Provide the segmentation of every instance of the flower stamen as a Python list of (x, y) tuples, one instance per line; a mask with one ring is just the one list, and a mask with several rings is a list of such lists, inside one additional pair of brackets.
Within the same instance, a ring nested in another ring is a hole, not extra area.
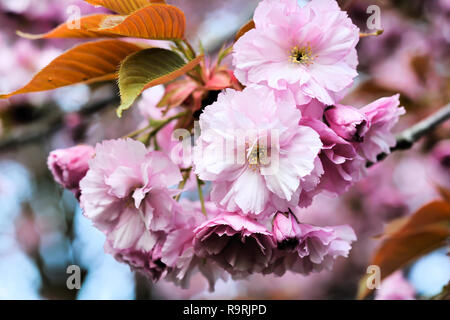
[(262, 145), (258, 142), (252, 149), (248, 157), (249, 168), (250, 168), (255, 171), (256, 171), (263, 162), (267, 157), (268, 156), (267, 151), (267, 147), (263, 145)]
[(307, 46), (300, 48), (296, 46), (291, 49), (289, 59), (292, 63), (305, 65), (308, 66), (314, 63), (314, 60), (316, 56), (313, 55), (311, 47), (308, 44)]

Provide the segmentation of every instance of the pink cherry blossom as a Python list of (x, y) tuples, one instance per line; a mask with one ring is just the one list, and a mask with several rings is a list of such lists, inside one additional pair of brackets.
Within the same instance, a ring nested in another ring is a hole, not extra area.
[(260, 86), (246, 88), (241, 92), (230, 89), (219, 95), (217, 102), (205, 108), (200, 118), (201, 134), (196, 143), (194, 150), (195, 171), (202, 180), (213, 181), (211, 200), (232, 213), (239, 210), (246, 214), (258, 215), (278, 211), (286, 211), (290, 205), (296, 205), (306, 177), (312, 172), (321, 144), (318, 134), (312, 128), (298, 125), (301, 115), (294, 102), (291, 94), (277, 95), (270, 89)]
[(274, 238), (276, 239), (278, 249), (275, 253), (270, 266), (264, 273), (274, 273), (281, 276), (288, 270), (306, 275), (312, 272), (319, 272), (324, 269), (331, 270), (335, 259), (340, 256), (347, 257), (351, 247), (351, 243), (357, 239), (352, 228), (348, 226), (322, 227), (298, 223), (295, 217), (291, 214), (287, 217), (279, 213), (276, 217), (274, 223)]
[(80, 195), (80, 191), (79, 184), (81, 180), (86, 174), (89, 168), (88, 162), (94, 155), (94, 148), (87, 145), (79, 145), (71, 148), (54, 150), (49, 155), (47, 162), (48, 167), (52, 173), (55, 181), (72, 192), (78, 199)]
[(264, 0), (258, 5), (253, 18), (256, 27), (245, 34), (234, 44), (233, 62), (235, 66), (235, 76), (244, 84), (263, 84), (278, 90), (290, 89), (294, 94), (299, 105), (308, 103), (314, 97), (326, 105), (333, 104), (342, 97), (343, 92), (351, 86), (357, 74), (356, 69), (358, 61), (355, 47), (359, 40), (359, 30), (339, 7), (335, 0), (313, 0), (303, 7), (299, 7), (296, 0)]
[(389, 154), (391, 146), (392, 148), (396, 143), (395, 136), (392, 131), (394, 125), (398, 122), (399, 116), (404, 114), (406, 110), (402, 107), (400, 107), (399, 96), (398, 94), (390, 97), (381, 98), (360, 109), (360, 111), (370, 120), (370, 128), (365, 135), (364, 143), (359, 145), (359, 150), (364, 157), (373, 162), (377, 162), (377, 155), (381, 153)]
[(271, 259), (274, 246), (271, 233), (262, 225), (248, 216), (243, 216), (237, 213), (232, 213), (224, 212), (198, 226), (194, 231), (195, 235), (194, 242), (195, 251), (199, 256), (213, 260), (235, 277), (242, 277), (256, 272), (260, 272), (267, 267)]
[(338, 195), (347, 191), (352, 184), (361, 179), (365, 172), (365, 161), (362, 157), (358, 155), (353, 144), (345, 140), (339, 136), (330, 128), (324, 123), (315, 119), (305, 118), (299, 123), (309, 126), (319, 133), (323, 146), (319, 157), (321, 162), (316, 162), (316, 168), (312, 171), (318, 173), (323, 173), (320, 177), (320, 181), (315, 188), (309, 191), (305, 189), (300, 196), (300, 205), (303, 207), (310, 205), (313, 197), (322, 192), (333, 195)]
[[(137, 271), (143, 274), (153, 281), (156, 282), (167, 273), (167, 267), (161, 260), (161, 249), (166, 237), (165, 233), (161, 232), (157, 232), (156, 234), (152, 234), (147, 230), (139, 230), (140, 236), (138, 240), (134, 244), (129, 247), (119, 249), (113, 246), (111, 242), (107, 241), (104, 246), (105, 252), (112, 255), (118, 261), (128, 264), (133, 271)], [(138, 223), (141, 227), (144, 224)]]
[(95, 226), (105, 233), (110, 246), (114, 250), (126, 250), (142, 245), (148, 253), (156, 243), (155, 235), (147, 231), (163, 231), (170, 227), (175, 213), (179, 211), (178, 205), (173, 198), (176, 190), (168, 188), (177, 184), (181, 179), (181, 175), (177, 166), (161, 153), (154, 151), (148, 151), (142, 143), (129, 139), (103, 141), (95, 147), (96, 157), (89, 162), (89, 171), (80, 183), (81, 191), (80, 203), (86, 217), (92, 220)]
[(311, 99), (311, 101), (306, 104), (298, 105), (297, 108), (301, 111), (302, 117), (306, 118), (310, 118), (322, 121), (324, 114), (324, 113), (326, 106), (322, 103), (316, 99)]
[(202, 211), (200, 202), (194, 202), (184, 199), (181, 201), (182, 211), (176, 217), (174, 224), (174, 230), (169, 233), (166, 241), (162, 249), (162, 261), (169, 267), (169, 272), (166, 277), (166, 280), (170, 281), (183, 288), (187, 288), (191, 277), (198, 272), (204, 275), (208, 282), (210, 291), (213, 291), (215, 283), (218, 278), (224, 278), (224, 270), (220, 268), (214, 261), (207, 261), (203, 258), (197, 256), (194, 250), (193, 243), (195, 235), (194, 229), (207, 220), (206, 216), (210, 218), (215, 217), (219, 212), (215, 204), (211, 202), (205, 202), (206, 214), (205, 216)]

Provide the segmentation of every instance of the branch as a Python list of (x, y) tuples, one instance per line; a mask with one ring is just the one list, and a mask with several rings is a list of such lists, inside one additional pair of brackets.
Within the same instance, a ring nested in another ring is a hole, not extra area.
[[(390, 149), (391, 152), (399, 150), (407, 150), (411, 148), (416, 142), (426, 135), (434, 130), (438, 126), (450, 118), (450, 103), (440, 109), (436, 112), (413, 126), (405, 130), (397, 136), (397, 142), (395, 146)], [(377, 156), (377, 162), (381, 161), (386, 158), (388, 154), (382, 153)], [(375, 163), (368, 162), (366, 166), (369, 167)]]
[[(18, 128), (0, 139), (0, 151), (4, 151), (12, 149), (41, 140), (50, 136), (64, 127), (64, 113), (55, 104), (48, 107), (55, 110), (47, 110), (48, 114), (36, 123), (32, 123), (22, 128)], [(84, 117), (89, 118), (87, 117), (119, 101), (117, 96), (90, 103), (77, 112)]]

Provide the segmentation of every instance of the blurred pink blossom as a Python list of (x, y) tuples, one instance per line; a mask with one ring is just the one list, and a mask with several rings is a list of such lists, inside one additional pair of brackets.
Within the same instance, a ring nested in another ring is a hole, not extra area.
[(434, 148), (432, 149), (430, 160), (431, 164), (429, 172), (433, 180), (438, 184), (445, 188), (450, 189), (450, 139), (440, 141)]
[(23, 15), (30, 19), (52, 20), (58, 22), (64, 22), (70, 15), (74, 13), (74, 10), (70, 10), (70, 6), (76, 6), (80, 11), (84, 15), (96, 12), (103, 12), (107, 9), (93, 6), (82, 0), (60, 0), (56, 1), (52, 0), (2, 0), (0, 7), (5, 11)]
[(397, 271), (382, 281), (380, 289), (376, 291), (376, 300), (414, 300), (415, 296), (415, 290), (413, 286), (403, 277), (402, 271)]

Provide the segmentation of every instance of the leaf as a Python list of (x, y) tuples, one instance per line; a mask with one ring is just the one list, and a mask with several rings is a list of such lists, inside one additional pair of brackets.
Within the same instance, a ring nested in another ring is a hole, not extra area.
[(95, 6), (101, 6), (120, 14), (127, 15), (143, 7), (147, 6), (152, 3), (165, 3), (165, 0), (86, 0), (84, 1)]
[(247, 32), (250, 30), (255, 28), (255, 24), (253, 20), (249, 20), (244, 26), (243, 25), (237, 33), (235, 37), (235, 41), (236, 41), (241, 37)]
[(194, 68), (204, 58), (201, 55), (187, 63), (181, 56), (174, 52), (169, 50), (158, 48), (148, 48), (133, 54), (123, 61), (119, 71), (119, 86), (121, 97), (121, 104), (116, 112), (120, 118), (123, 111), (129, 108), (142, 91), (150, 87), (165, 83), (175, 79)]
[[(421, 256), (430, 252), (440, 247), (445, 246), (450, 236), (450, 204), (444, 201), (434, 201), (421, 208), (406, 221), (395, 232), (395, 228), (390, 229), (392, 232), (376, 251), (370, 264), (379, 266), (381, 270), (381, 280), (387, 277), (397, 270), (406, 266)], [(358, 299), (362, 299), (370, 293), (366, 285), (366, 281), (369, 275), (366, 275), (361, 281), (358, 295)]]
[(129, 55), (142, 49), (142, 47), (131, 43), (118, 40), (103, 40), (101, 41), (84, 43), (73, 48), (64, 53), (55, 59), (47, 66), (34, 76), (34, 78), (24, 87), (6, 95), (0, 95), (0, 99), (5, 99), (18, 94), (50, 90), (79, 83), (89, 83), (117, 79), (117, 71), (121, 61)]
[(182, 39), (184, 35), (186, 23), (184, 13), (176, 7), (164, 4), (153, 4), (140, 9), (132, 13), (128, 16), (123, 16), (113, 15), (106, 18), (102, 21), (99, 28), (91, 29), (95, 31), (100, 31), (123, 36), (148, 39), (165, 40)]
[(90, 29), (94, 29), (99, 27), (100, 23), (109, 17), (114, 17), (114, 15), (100, 14), (96, 14), (83, 17), (81, 17), (80, 22), (80, 28), (74, 28), (67, 22), (62, 24), (58, 26), (54, 29), (46, 33), (36, 35), (17, 31), (17, 34), (22, 37), (30, 39), (64, 38), (90, 38), (113, 37), (119, 37), (119, 35), (115, 35), (108, 32), (96, 31), (88, 30)]

